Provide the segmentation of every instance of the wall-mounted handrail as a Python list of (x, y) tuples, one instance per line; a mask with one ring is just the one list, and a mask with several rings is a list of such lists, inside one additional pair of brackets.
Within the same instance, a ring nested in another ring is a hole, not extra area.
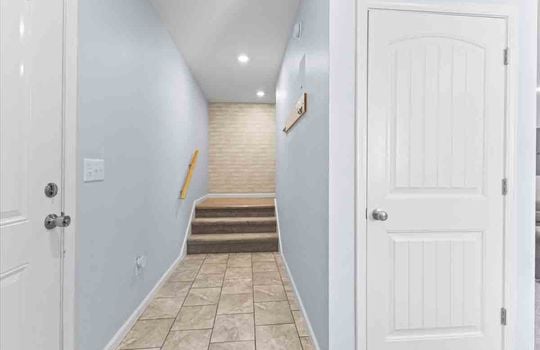
[(186, 176), (184, 184), (181, 191), (180, 196), (181, 199), (185, 199), (187, 196), (188, 191), (193, 174), (197, 161), (199, 153), (199, 152), (198, 148), (194, 153), (192, 157), (191, 161), (189, 165), (188, 172)]
[(296, 103), (294, 112), (289, 119), (283, 129), (283, 132), (288, 133), (290, 130), (300, 119), (306, 113), (307, 109), (307, 93), (303, 93)]

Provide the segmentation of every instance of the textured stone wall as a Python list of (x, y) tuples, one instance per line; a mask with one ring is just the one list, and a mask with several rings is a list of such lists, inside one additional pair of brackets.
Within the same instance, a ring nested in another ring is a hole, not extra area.
[(275, 112), (275, 106), (270, 104), (213, 103), (209, 105), (209, 193), (275, 193), (275, 143), (276, 139)]

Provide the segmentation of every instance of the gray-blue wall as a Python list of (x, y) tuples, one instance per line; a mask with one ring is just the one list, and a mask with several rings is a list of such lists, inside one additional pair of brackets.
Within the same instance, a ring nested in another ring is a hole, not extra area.
[[(79, 183), (80, 196), (78, 254), (79, 327), (78, 342), (81, 350), (100, 350), (106, 345), (140, 303), (179, 254), (193, 200), (207, 193), (207, 102), (154, 9), (146, 0), (80, 0), (80, 158), (105, 158), (105, 182)], [(180, 201), (178, 197), (191, 156), (196, 147), (201, 153), (187, 201)], [(135, 259), (137, 255), (146, 255), (148, 265), (141, 275), (135, 276)]]
[[(283, 251), (321, 349), (328, 349), (328, 220), (329, 214), (328, 195), (329, 133), (328, 40), (329, 31), (328, 0), (302, 1), (298, 14), (298, 21), (302, 21), (302, 35), (301, 39), (291, 38), (284, 57), (277, 87), (276, 107), (277, 135), (276, 194)], [(308, 92), (307, 112), (287, 135), (281, 131), (293, 111), (296, 102), (303, 92)], [(305, 54), (305, 66), (302, 62)]]

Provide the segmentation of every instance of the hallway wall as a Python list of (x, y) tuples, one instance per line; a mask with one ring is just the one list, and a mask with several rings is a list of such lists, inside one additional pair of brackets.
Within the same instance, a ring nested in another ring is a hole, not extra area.
[[(191, 209), (193, 200), (207, 193), (207, 131), (207, 102), (154, 9), (147, 0), (80, 0), (80, 155), (82, 168), (82, 158), (105, 158), (105, 182), (79, 183), (78, 282), (78, 338), (79, 350), (103, 349), (179, 254)], [(191, 156), (197, 147), (201, 152), (187, 200), (182, 201), (178, 199)], [(146, 256), (146, 268), (139, 274), (135, 274), (135, 258), (140, 255)]]
[(209, 189), (211, 193), (275, 193), (275, 161), (276, 153), (275, 106), (271, 104), (212, 103), (209, 106)]
[[(328, 349), (328, 314), (329, 296), (328, 292), (329, 204), (329, 79), (328, 56), (329, 33), (328, 0), (315, 0), (301, 2), (296, 21), (302, 22), (302, 35), (301, 39), (291, 38), (283, 61), (276, 92), (277, 152), (276, 194), (280, 225), (281, 242), (286, 260), (321, 349)], [(281, 130), (294, 110), (296, 102), (303, 92), (307, 92), (307, 112), (297, 124), (286, 134)]]

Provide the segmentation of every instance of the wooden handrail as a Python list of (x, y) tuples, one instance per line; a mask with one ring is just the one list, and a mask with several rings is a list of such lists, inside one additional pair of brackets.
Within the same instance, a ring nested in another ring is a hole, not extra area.
[(193, 174), (197, 161), (199, 153), (199, 152), (198, 148), (194, 153), (192, 157), (186, 177), (180, 196), (181, 199), (185, 199), (187, 196), (187, 194)]
[(295, 106), (295, 110), (287, 122), (283, 130), (287, 134), (293, 126), (299, 121), (302, 116), (306, 113), (307, 109), (307, 93), (303, 93), (299, 99), (298, 100)]

